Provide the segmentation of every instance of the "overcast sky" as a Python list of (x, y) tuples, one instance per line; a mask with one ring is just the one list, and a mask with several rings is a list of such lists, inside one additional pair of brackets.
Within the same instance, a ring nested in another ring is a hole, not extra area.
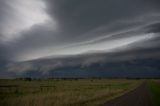
[[(149, 56), (159, 57), (160, 43), (160, 0), (0, 0), (0, 64), (4, 65), (13, 62), (19, 62), (41, 58), (56, 56), (67, 55), (77, 55), (98, 52), (106, 52), (104, 53), (115, 52), (133, 50), (139, 49), (144, 52), (142, 54), (150, 53), (150, 49), (154, 49), (151, 55), (146, 55)], [(134, 52), (136, 56), (140, 52)]]

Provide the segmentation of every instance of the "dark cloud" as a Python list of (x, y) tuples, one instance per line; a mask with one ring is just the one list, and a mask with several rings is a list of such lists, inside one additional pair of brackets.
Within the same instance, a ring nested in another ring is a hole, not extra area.
[(11, 60), (9, 59), (11, 55), (11, 53), (9, 53), (8, 48), (4, 45), (0, 43), (0, 67), (5, 67), (3, 66)]
[(160, 31), (160, 23), (157, 23), (153, 24), (147, 27), (147, 28), (149, 31), (147, 32), (155, 33), (159, 33)]
[[(64, 0), (48, 0), (49, 2), (49, 13), (55, 18), (59, 21), (60, 26), (64, 32), (67, 32), (68, 36), (72, 36), (77, 35), (75, 37), (88, 31), (88, 30), (92, 30), (96, 28), (101, 26), (108, 25), (108, 27), (110, 27), (109, 25), (115, 23), (115, 27), (117, 26), (116, 22), (119, 21), (123, 21), (128, 20), (132, 22), (134, 19), (134, 18), (148, 14), (152, 13), (155, 9), (156, 2), (149, 0), (123, 0), (119, 1), (113, 0), (98, 0), (100, 1), (94, 0), (85, 0), (87, 1), (72, 0), (68, 1)], [(121, 27), (125, 27), (122, 23)]]
[[(45, 3), (46, 7), (45, 9), (40, 7), (36, 2), (38, 1), (33, 2), (32, 5), (27, 6), (24, 1), (18, 0), (14, 2), (7, 0), (0, 0), (0, 65), (5, 67), (2, 70), (7, 66), (7, 72), (21, 73), (18, 75), (22, 75), (21, 72), (26, 74), (26, 75), (34, 73), (34, 77), (37, 74), (43, 74), (50, 73), (50, 70), (73, 69), (80, 69), (86, 67), (90, 67), (86, 69), (89, 70), (93, 69), (92, 65), (97, 64), (101, 64), (107, 66), (107, 64), (112, 63), (120, 64), (121, 61), (123, 63), (127, 61), (127, 63), (134, 60), (139, 61), (139, 59), (145, 60), (149, 61), (151, 59), (159, 61), (160, 47), (159, 48), (160, 42), (160, 0), (68, 0), (47, 0), (42, 2)], [(34, 11), (29, 11), (29, 16), (27, 11), (30, 10), (33, 5), (40, 11), (36, 16)], [(147, 66), (140, 65), (146, 69), (152, 69), (157, 71), (157, 66)], [(42, 20), (47, 15), (51, 20), (43, 22), (37, 22)], [(17, 8), (18, 3), (23, 4), (21, 8)], [(17, 10), (26, 6), (28, 9), (24, 8), (17, 12)], [(53, 58), (55, 54), (60, 56), (57, 58)], [(39, 16), (36, 20), (32, 17)], [(3, 74), (5, 76), (7, 75), (4, 71)], [(111, 52), (109, 48), (113, 49)], [(26, 62), (19, 62), (24, 60)], [(9, 34), (12, 32), (14, 34)], [(14, 31), (18, 31), (14, 33)], [(36, 58), (43, 58), (39, 59)]]

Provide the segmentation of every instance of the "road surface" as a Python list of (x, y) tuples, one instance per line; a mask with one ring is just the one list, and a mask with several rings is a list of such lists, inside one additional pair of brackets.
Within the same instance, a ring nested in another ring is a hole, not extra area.
[(151, 99), (149, 89), (147, 85), (147, 82), (144, 82), (144, 83), (139, 86), (139, 87), (132, 91), (126, 94), (124, 94), (124, 95), (113, 100), (109, 101), (101, 106), (151, 106)]

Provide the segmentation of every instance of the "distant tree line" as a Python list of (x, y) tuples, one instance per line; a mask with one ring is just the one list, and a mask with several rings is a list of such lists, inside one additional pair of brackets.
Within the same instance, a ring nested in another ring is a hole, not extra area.
[(23, 78), (16, 78), (16, 80), (22, 80), (26, 81), (39, 80), (74, 80), (87, 79), (93, 80), (93, 79), (100, 79), (98, 80), (107, 79), (129, 79), (127, 80), (131, 79), (135, 79), (137, 80), (144, 79), (160, 79), (160, 77), (158, 78), (159, 77), (155, 78), (149, 78), (143, 77), (145, 78), (135, 77), (137, 78), (127, 77), (121, 78), (117, 77), (105, 78), (98, 77), (98, 78), (97, 77), (85, 78), (36, 78), (27, 77)]
[(26, 78), (16, 78), (16, 80), (21, 80), (28, 81), (32, 81), (33, 79), (29, 77), (24, 77)]

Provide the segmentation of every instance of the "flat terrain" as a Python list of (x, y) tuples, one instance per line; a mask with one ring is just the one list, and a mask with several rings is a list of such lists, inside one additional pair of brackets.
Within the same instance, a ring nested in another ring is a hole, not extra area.
[[(106, 103), (105, 102), (115, 98), (137, 87), (142, 81), (140, 80), (113, 80), (100, 79), (102, 80), (96, 79), (80, 79), (78, 80), (34, 80), (30, 81), (16, 80), (0, 80), (0, 106), (69, 106), (96, 106), (102, 104)], [(141, 89), (144, 90), (140, 87), (138, 91), (140, 93), (143, 95), (143, 92), (141, 92)]]
[(158, 80), (150, 80), (146, 81), (142, 80), (131, 80), (109, 79), (111, 80), (103, 79), (73, 79), (68, 80), (64, 79), (63, 80), (57, 79), (59, 80), (33, 80), (29, 81), (19, 80), (0, 80), (0, 106), (99, 106), (97, 105), (106, 106), (160, 106), (160, 81)]
[(139, 87), (132, 91), (126, 94), (124, 94), (124, 95), (120, 97), (110, 101), (104, 104), (104, 106), (152, 106), (151, 99), (151, 97), (150, 92), (147, 84), (146, 82), (142, 84), (139, 86)]

